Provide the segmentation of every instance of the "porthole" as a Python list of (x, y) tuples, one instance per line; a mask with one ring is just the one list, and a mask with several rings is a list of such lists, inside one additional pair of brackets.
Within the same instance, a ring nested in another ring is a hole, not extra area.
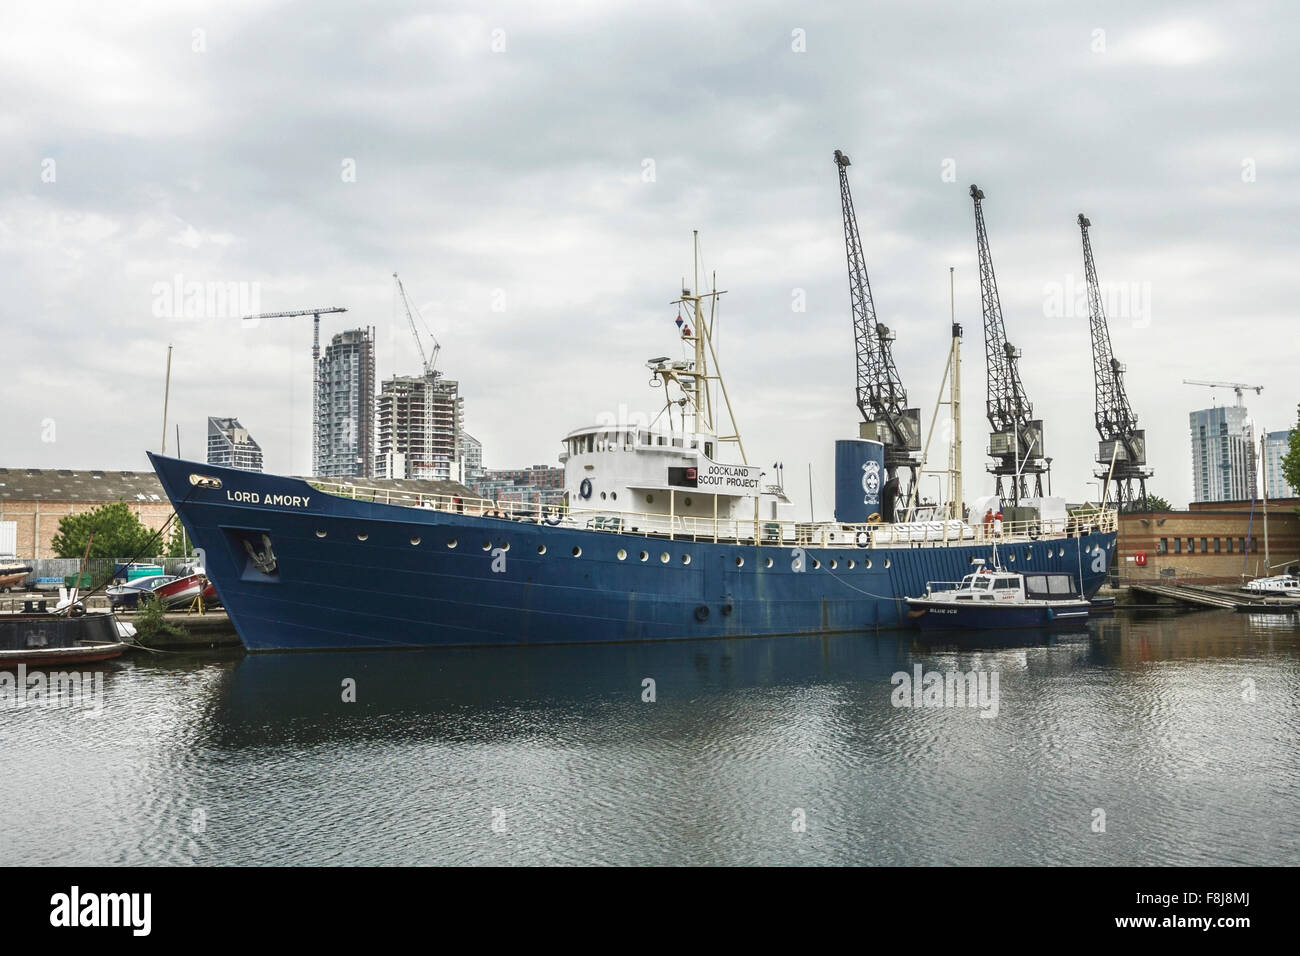
[(499, 545), (500, 549), (504, 552), (508, 552), (511, 546), (509, 542), (505, 541)]
[(1016, 555), (1013, 553), (1009, 554), (1009, 559), (1010, 563), (1015, 563), (1016, 559)]
[(1032, 552), (1027, 549), (1024, 554), (1024, 558), (1027, 562), (1032, 560)]
[(836, 559), (832, 559), (830, 563), (830, 570), (838, 570), (838, 562)]
[(646, 503), (649, 504), (653, 504), (653, 495), (646, 495)]
[(649, 556), (648, 552), (643, 550), (639, 554), (639, 559), (641, 562), (645, 562), (648, 560)]
[(454, 538), (447, 541), (447, 549), (454, 549), (457, 547), (458, 543), (457, 539)]
[(735, 563), (737, 568), (743, 567), (745, 562), (743, 556), (736, 556)]
[(820, 569), (821, 563), (819, 559), (813, 558), (812, 561), (812, 566), (814, 570)]
[(773, 567), (774, 561), (770, 556), (765, 559), (765, 568), (769, 569)]
[(1062, 546), (1059, 550), (1059, 557), (1065, 557), (1065, 548)]
[(690, 507), (692, 503), (692, 500), (689, 496), (684, 499), (684, 504), (686, 507)]
[(870, 558), (864, 558), (864, 569), (871, 569), (872, 565), (872, 562)]
[(851, 570), (855, 569), (856, 563), (854, 559), (849, 559), (847, 566), (848, 569)]
[(892, 560), (888, 557), (884, 559), (883, 566), (886, 570), (887, 569), (891, 568), (892, 564)]
[(317, 530), (315, 533), (316, 537), (321, 538), (325, 538), (328, 533), (324, 530)]
[(358, 541), (366, 541), (368, 538), (368, 534), (364, 532), (359, 532), (356, 536)]
[(421, 537), (413, 537), (409, 539), (412, 546), (419, 546), (421, 542)]
[(572, 553), (573, 557), (580, 557), (582, 553), (582, 550), (580, 546), (573, 546)]
[(601, 493), (601, 500), (607, 500), (607, 493), (603, 491)]
[(542, 545), (538, 545), (537, 550), (538, 555), (545, 555), (547, 552), (547, 548), (545, 544), (540, 544)]
[(681, 557), (682, 565), (689, 565), (691, 562), (691, 555), (687, 554), (683, 554)]
[(670, 559), (670, 556), (668, 552), (662, 552), (660, 556), (661, 563), (668, 563)]
[(615, 492), (610, 492), (610, 500), (612, 501), (616, 501), (617, 499), (617, 493)]
[(618, 560), (622, 561), (626, 559), (627, 553), (625, 549), (619, 549), (616, 553)]

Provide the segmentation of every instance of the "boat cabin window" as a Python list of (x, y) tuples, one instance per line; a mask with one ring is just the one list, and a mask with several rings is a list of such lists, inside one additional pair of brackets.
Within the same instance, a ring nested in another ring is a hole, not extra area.
[(1016, 589), (1018, 586), (1018, 582), (1013, 578), (1008, 577), (1006, 578), (999, 578), (994, 583), (994, 589)]
[(661, 436), (657, 436), (657, 445), (662, 446), (667, 445), (667, 440), (665, 436), (659, 435)]
[(711, 459), (714, 457), (713, 442), (706, 441), (704, 445), (704, 453), (706, 457)]
[(647, 431), (642, 431), (638, 433), (639, 443), (643, 445), (651, 445), (651, 434)]
[(673, 447), (679, 448), (684, 447), (683, 439), (679, 438), (674, 438), (672, 442)]

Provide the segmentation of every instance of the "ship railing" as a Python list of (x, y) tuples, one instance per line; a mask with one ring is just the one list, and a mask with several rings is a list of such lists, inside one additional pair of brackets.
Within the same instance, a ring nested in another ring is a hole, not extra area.
[(380, 488), (343, 482), (312, 481), (311, 485), (323, 492), (355, 500), (435, 510), (446, 513), (580, 528), (596, 531), (639, 534), (695, 541), (748, 542), (759, 545), (835, 548), (936, 547), (967, 543), (980, 544), (1015, 543), (1080, 537), (1093, 532), (1116, 532), (1119, 518), (1114, 509), (1091, 509), (1076, 511), (1067, 518), (970, 523), (953, 519), (887, 524), (814, 523), (772, 519), (681, 515), (570, 507), (565, 505), (489, 499), (448, 494), (429, 494), (403, 489)]

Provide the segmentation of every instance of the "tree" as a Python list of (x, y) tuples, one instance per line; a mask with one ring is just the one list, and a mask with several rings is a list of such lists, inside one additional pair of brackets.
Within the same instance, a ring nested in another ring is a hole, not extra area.
[(1294, 489), (1300, 489), (1300, 405), (1297, 405), (1297, 424), (1290, 430), (1288, 450), (1281, 460), (1281, 468), (1282, 474), (1287, 483)]
[(1130, 512), (1169, 512), (1174, 510), (1168, 500), (1158, 495), (1148, 494), (1145, 499), (1135, 497), (1123, 510)]
[(52, 547), (58, 556), (81, 558), (92, 533), (94, 537), (89, 556), (93, 558), (132, 558), (141, 555), (151, 544), (154, 533), (143, 525), (125, 502), (119, 501), (80, 514), (70, 515), (60, 519), (58, 532), (52, 540)]

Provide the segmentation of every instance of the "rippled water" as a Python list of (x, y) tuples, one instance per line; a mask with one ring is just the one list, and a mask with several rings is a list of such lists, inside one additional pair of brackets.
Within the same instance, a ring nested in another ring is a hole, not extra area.
[[(963, 648), (902, 633), (624, 646), (253, 656), (139, 655), (107, 668), (100, 716), (73, 707), (0, 709), (0, 864), (664, 863), (1065, 864), (1300, 864), (1300, 629), (1291, 620), (1207, 612), (1093, 621), (1085, 634), (994, 639)], [(895, 708), (891, 676), (918, 663), (926, 670), (990, 671), (998, 674), (998, 716), (981, 719), (979, 708)], [(344, 680), (356, 681), (356, 702), (342, 701)], [(644, 679), (654, 679), (655, 701), (643, 701)]]

